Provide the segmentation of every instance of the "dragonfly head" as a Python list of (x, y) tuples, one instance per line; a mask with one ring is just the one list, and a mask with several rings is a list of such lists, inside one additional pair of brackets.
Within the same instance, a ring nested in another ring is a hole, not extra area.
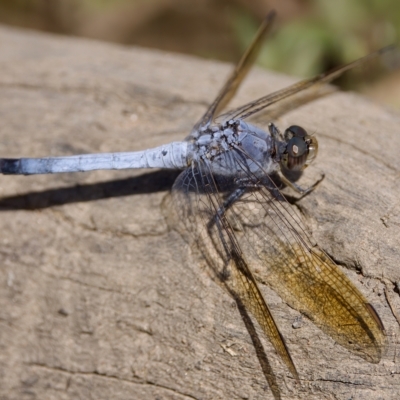
[(286, 169), (290, 171), (301, 171), (309, 165), (316, 157), (318, 150), (318, 144), (317, 139), (313, 136), (308, 134), (305, 129), (297, 125), (293, 125), (286, 129), (284, 136), (286, 143), (286, 150), (282, 156), (281, 163), (284, 167)]

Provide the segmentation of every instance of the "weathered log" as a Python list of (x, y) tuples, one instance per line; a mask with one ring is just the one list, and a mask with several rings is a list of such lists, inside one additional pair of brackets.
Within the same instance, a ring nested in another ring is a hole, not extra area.
[[(399, 181), (400, 118), (396, 114), (356, 94), (335, 92), (289, 112), (274, 121), (283, 128), (296, 122), (319, 135), (320, 151), (316, 164), (307, 170), (304, 179), (310, 183), (324, 171), (326, 178), (315, 191), (297, 203), (320, 246), (332, 256), (375, 307), (387, 330), (388, 350), (380, 364), (370, 364), (346, 351), (285, 303), (269, 287), (261, 286), (297, 366), (302, 383), (296, 383), (255, 325), (265, 351), (255, 348), (233, 298), (210, 278), (204, 263), (179, 234), (171, 217), (169, 190), (177, 174), (163, 172), (131, 171), (25, 177), (0, 176), (0, 399), (157, 399), (262, 399), (274, 398), (268, 382), (276, 380), (275, 398), (307, 399), (396, 399), (400, 397), (399, 334), (399, 315), (400, 249), (400, 186)], [(0, 32), (0, 157), (38, 156), (138, 150), (184, 138), (215, 95), (230, 67), (221, 63), (167, 53), (47, 35), (1, 27)], [(294, 79), (255, 69), (234, 101), (237, 105), (292, 83)], [(264, 361), (269, 363), (276, 377), (269, 376)]]

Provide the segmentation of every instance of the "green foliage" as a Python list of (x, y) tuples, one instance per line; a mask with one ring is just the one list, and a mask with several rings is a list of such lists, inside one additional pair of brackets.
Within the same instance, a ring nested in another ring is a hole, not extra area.
[[(311, 11), (303, 16), (284, 23), (268, 41), (262, 50), (259, 62), (264, 67), (303, 77), (311, 76), (335, 66), (351, 61), (386, 45), (398, 42), (400, 34), (400, 0), (310, 0)], [(239, 40), (243, 49), (257, 28), (258, 23), (248, 15), (237, 14), (234, 23)]]

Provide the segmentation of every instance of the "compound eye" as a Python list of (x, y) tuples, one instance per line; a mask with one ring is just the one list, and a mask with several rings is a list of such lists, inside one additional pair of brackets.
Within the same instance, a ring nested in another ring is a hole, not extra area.
[(301, 171), (311, 163), (316, 157), (318, 149), (318, 143), (316, 138), (311, 135), (308, 135), (305, 129), (297, 125), (293, 125), (285, 130), (284, 138), (287, 143), (286, 150), (281, 160), (281, 165), (286, 169), (290, 171)]
[(289, 132), (291, 135), (291, 137), (305, 138), (308, 135), (305, 129), (301, 127), (296, 125), (293, 125), (286, 129), (286, 136)]
[(298, 158), (304, 156), (308, 151), (308, 147), (303, 137), (294, 137), (288, 141), (287, 151), (289, 156), (294, 158)]

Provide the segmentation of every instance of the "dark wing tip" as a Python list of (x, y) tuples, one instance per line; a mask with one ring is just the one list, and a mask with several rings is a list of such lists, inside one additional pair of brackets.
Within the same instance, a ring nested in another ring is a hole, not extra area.
[(369, 303), (367, 303), (366, 306), (369, 312), (379, 327), (379, 329), (383, 332), (385, 332), (385, 329), (383, 323), (373, 306)]
[(295, 379), (297, 383), (300, 383), (300, 379), (299, 375), (292, 358), (290, 353), (286, 344), (286, 342), (280, 331), (278, 329), (278, 332), (287, 354), (287, 365), (291, 373)]

